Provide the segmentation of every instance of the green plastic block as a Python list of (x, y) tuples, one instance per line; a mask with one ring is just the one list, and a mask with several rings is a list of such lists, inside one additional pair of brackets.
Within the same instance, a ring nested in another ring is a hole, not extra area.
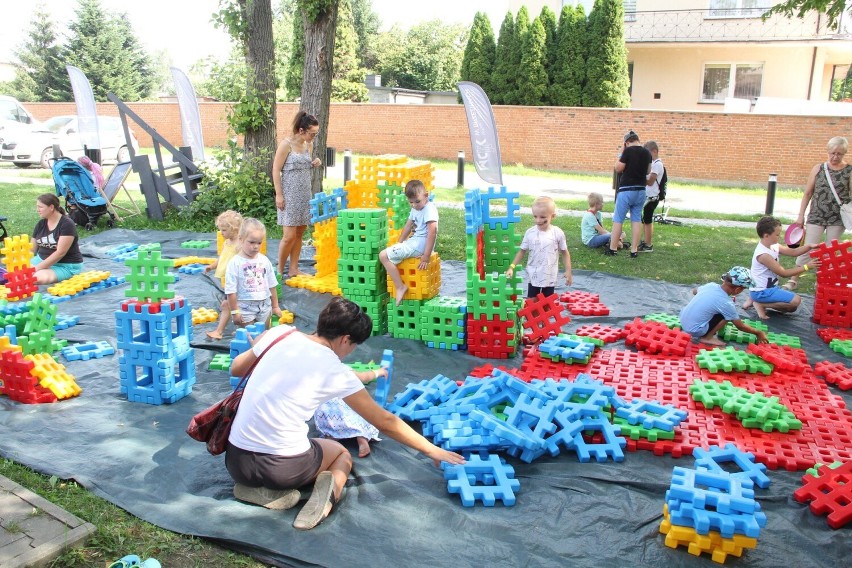
[(681, 329), (680, 319), (678, 315), (663, 313), (653, 313), (645, 316), (644, 321), (654, 321), (662, 323), (671, 329)]
[(743, 388), (735, 387), (728, 381), (721, 382), (695, 380), (689, 389), (692, 398), (709, 409), (719, 406), (723, 412), (733, 415), (742, 422), (744, 427), (761, 429), (766, 432), (779, 431), (785, 433), (791, 430), (800, 430), (803, 423), (784, 405), (780, 403), (778, 397), (767, 397), (762, 393), (753, 393)]
[[(806, 470), (806, 473), (816, 478), (820, 477), (818, 470), (825, 464), (820, 463), (816, 463), (813, 467)], [(836, 469), (844, 463), (840, 461), (836, 461), (828, 466), (831, 469)]]
[[(174, 267), (174, 261), (170, 259), (163, 259), (160, 252), (156, 250), (142, 250), (141, 246), (137, 258), (128, 258), (124, 264), (130, 268), (130, 273), (126, 277), (126, 281), (130, 284), (130, 288), (124, 292), (126, 297), (136, 298), (140, 301), (156, 303), (166, 299), (174, 298), (174, 292), (168, 287), (175, 282), (175, 276), (167, 270)], [(158, 247), (160, 243), (155, 243)]]
[(730, 347), (707, 350), (701, 349), (696, 357), (696, 361), (699, 367), (706, 369), (713, 373), (739, 371), (754, 373), (771, 374), (774, 366), (753, 354)]
[(700, 403), (709, 409), (720, 406), (734, 394), (735, 387), (727, 380), (720, 383), (716, 381), (704, 381), (696, 379), (689, 388), (690, 394), (695, 401)]
[(210, 245), (210, 241), (206, 240), (189, 240), (181, 243), (181, 248), (201, 249), (206, 248)]
[(421, 340), (421, 313), (424, 300), (403, 300), (398, 306), (391, 302), (389, 302), (387, 309), (388, 332), (394, 337), (408, 339)]
[(801, 340), (798, 336), (793, 336), (781, 333), (769, 332), (766, 335), (769, 343), (784, 346), (788, 346), (796, 348), (801, 348)]
[(337, 264), (338, 268), (338, 285), (346, 297), (357, 294), (368, 296), (378, 293), (386, 293), (388, 288), (386, 270), (377, 257), (366, 260), (354, 259), (350, 257), (339, 259)]
[(387, 214), (385, 209), (370, 208), (342, 209), (338, 215), (337, 226), (337, 242), (342, 257), (349, 257), (353, 254), (360, 254), (376, 259), (379, 252), (387, 247), (388, 236), (387, 227)]
[(749, 344), (756, 343), (757, 339), (756, 335), (743, 331), (729, 323), (723, 327), (718, 334), (720, 338), (726, 341)]
[(522, 239), (521, 235), (516, 235), (514, 224), (510, 224), (509, 228), (502, 228), (500, 225), (493, 229), (487, 226), (484, 227), (483, 234), (483, 252), (484, 268), (485, 272), (505, 272), (511, 263), (519, 249)]
[(55, 333), (54, 327), (57, 322), (57, 306), (44, 297), (41, 293), (35, 293), (30, 300), (26, 303), (27, 309), (24, 320), (23, 334), (27, 335), (44, 330), (49, 330), (53, 333)]
[(632, 425), (624, 418), (617, 416), (613, 418), (613, 424), (620, 428), (620, 436), (627, 437), (634, 440), (646, 439), (652, 442), (663, 439), (670, 440), (674, 439), (675, 431), (668, 431), (657, 428), (645, 428), (640, 425)]
[(389, 294), (386, 293), (375, 296), (368, 297), (359, 295), (353, 296), (348, 296), (348, 299), (358, 304), (371, 318), (373, 323), (372, 336), (382, 335), (388, 332), (387, 308), (389, 300)]
[(474, 277), (467, 280), (467, 297), (468, 311), (475, 319), (484, 316), (490, 318), (494, 317), (505, 318), (510, 310), (518, 311), (523, 306), (523, 294), (521, 288), (521, 278), (516, 272), (511, 279), (502, 273), (486, 273), (484, 278)]
[(762, 331), (767, 332), (769, 329), (767, 324), (760, 320), (750, 320), (746, 319), (741, 321), (749, 326)]
[[(401, 196), (409, 210), (410, 206), (404, 194), (404, 188), (396, 184), (380, 183), (382, 184), (378, 184), (378, 206), (385, 209), (392, 209), (396, 210), (397, 206), (397, 199)], [(409, 211), (405, 211), (405, 217), (407, 218)]]
[(852, 340), (832, 339), (829, 344), (830, 349), (847, 357), (852, 357)]
[(466, 335), (465, 331), (467, 310), (466, 299), (453, 297), (437, 296), (423, 303), (420, 315), (420, 325), (421, 335), (420, 339), (436, 347), (451, 349), (453, 345), (460, 346), (465, 345)]
[(231, 364), (231, 355), (224, 353), (219, 353), (214, 355), (209, 364), (208, 370), (214, 370), (229, 371)]

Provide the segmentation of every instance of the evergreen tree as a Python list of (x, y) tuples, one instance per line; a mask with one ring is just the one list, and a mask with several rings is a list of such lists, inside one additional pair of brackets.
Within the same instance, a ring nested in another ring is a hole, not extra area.
[(592, 107), (605, 107), (626, 108), (630, 106), (628, 66), (627, 65), (627, 51), (624, 39), (624, 14), (622, 0), (596, 0), (587, 23), (589, 49), (586, 64), (586, 81), (583, 91), (583, 106)]
[(517, 68), (511, 66), (510, 55), (514, 50), (514, 45), (516, 41), (515, 32), (514, 18), (511, 12), (507, 12), (501, 25), (497, 42), (495, 65), (491, 82), (493, 93), (490, 97), (493, 104), (512, 104), (516, 88), (516, 78)]
[(557, 39), (558, 48), (554, 74), (551, 78), (551, 91), (550, 96), (551, 104), (558, 106), (581, 106), (583, 89), (585, 79), (586, 25), (586, 17), (582, 4), (575, 7), (567, 6), (563, 7), (558, 24)]
[(528, 35), (530, 26), (529, 14), (526, 6), (521, 6), (515, 20), (515, 39), (512, 52), (510, 54), (510, 62), (513, 73), (515, 77), (514, 92), (506, 102), (508, 104), (522, 104), (522, 100), (526, 97), (525, 92), (527, 88), (518, 78), (521, 64), (524, 45)]
[(304, 27), (301, 16), (297, 13), (293, 19), (292, 40), (292, 47), (287, 70), (285, 83), (287, 100), (293, 101), (301, 96), (304, 69), (305, 57)]
[(68, 44), (68, 62), (82, 70), (89, 79), (96, 100), (105, 101), (107, 93), (112, 92), (125, 101), (135, 101), (148, 97), (153, 86), (150, 60), (136, 38), (126, 17), (115, 17), (105, 13), (98, 0), (78, 0), (76, 19), (69, 25), (70, 37)]
[(530, 106), (539, 106), (546, 105), (548, 101), (548, 78), (545, 68), (547, 56), (546, 43), (546, 32), (540, 18), (536, 18), (529, 27), (528, 31), (525, 35), (522, 47), (522, 56), (518, 74), (518, 80), (520, 87), (518, 93), (518, 104)]
[(491, 78), (495, 62), (496, 46), (494, 34), (488, 16), (483, 12), (476, 12), (468, 41), (465, 50), (461, 68), (461, 80), (470, 81), (479, 85), (491, 98), (493, 94), (491, 83)]
[(37, 101), (50, 102), (69, 101), (73, 99), (69, 79), (64, 66), (64, 49), (57, 41), (57, 36), (49, 14), (41, 3), (36, 6), (30, 25), (29, 35), (21, 49), (16, 53), (21, 65), (16, 70), (15, 78), (3, 87), (3, 91), (22, 101)]
[(338, 17), (335, 42), (334, 65), (332, 83), (331, 101), (365, 102), (369, 99), (368, 91), (364, 82), (367, 69), (360, 67), (357, 53), (358, 45), (358, 37), (354, 26), (350, 0), (339, 0)]
[[(542, 9), (539, 18), (544, 28), (545, 32), (546, 57), (545, 68), (550, 84), (552, 84), (556, 71), (556, 62), (558, 54), (559, 45), (558, 44), (557, 19), (555, 14), (546, 4)], [(548, 104), (554, 104), (550, 100), (550, 85), (548, 85)]]

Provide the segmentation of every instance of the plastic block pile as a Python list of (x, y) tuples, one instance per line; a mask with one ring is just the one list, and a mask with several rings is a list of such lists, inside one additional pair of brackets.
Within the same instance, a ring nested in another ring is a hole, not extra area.
[(746, 389), (734, 386), (728, 381), (720, 382), (695, 380), (690, 389), (693, 399), (699, 402), (709, 409), (719, 407), (727, 414), (733, 415), (747, 428), (757, 428), (767, 432), (777, 431), (786, 433), (792, 430), (798, 430), (802, 429), (802, 423), (787, 407), (780, 403), (778, 397), (767, 397), (761, 392), (751, 392)]
[(559, 295), (561, 302), (566, 305), (570, 313), (574, 315), (597, 316), (609, 315), (610, 310), (605, 304), (601, 303), (598, 294), (577, 290), (573, 290)]
[(695, 468), (674, 467), (671, 484), (667, 492), (660, 532), (666, 535), (665, 544), (671, 548), (687, 547), (689, 553), (699, 557), (703, 553), (710, 554), (712, 560), (723, 564), (729, 555), (741, 557), (745, 550), (756, 548), (761, 529), (766, 525), (766, 517), (755, 497), (755, 486), (764, 489), (771, 483), (765, 473), (766, 467), (756, 462), (753, 454), (740, 451), (734, 444), (728, 444), (723, 448), (712, 446), (706, 450), (698, 448), (694, 452)]
[(839, 529), (852, 522), (852, 461), (844, 463), (837, 463), (830, 465), (818, 465), (815, 472), (810, 471), (803, 476), (802, 480), (803, 486), (795, 491), (793, 496), (796, 501), (803, 503), (809, 503), (810, 511), (817, 515), (826, 515), (828, 524), (832, 529)]
[(816, 274), (816, 286), (813, 313), (813, 321), (818, 324), (835, 327), (852, 328), (852, 241), (839, 242), (834, 240), (829, 243), (824, 243), (810, 252), (811, 257), (819, 258), (822, 263)]

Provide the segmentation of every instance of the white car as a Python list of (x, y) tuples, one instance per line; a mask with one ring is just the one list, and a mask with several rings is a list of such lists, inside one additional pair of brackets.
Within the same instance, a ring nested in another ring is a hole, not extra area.
[(15, 99), (8, 96), (0, 95), (0, 146), (5, 142), (12, 142), (16, 137), (22, 133), (28, 132), (40, 124), (23, 105)]
[[(48, 161), (54, 157), (53, 145), (58, 145), (61, 155), (76, 159), (84, 155), (84, 149), (79, 134), (78, 121), (76, 115), (65, 115), (51, 118), (26, 132), (15, 135), (13, 139), (4, 141), (0, 146), (0, 161), (13, 162), (15, 166), (25, 168), (35, 164), (48, 168)], [(120, 119), (116, 117), (98, 116), (98, 123), (102, 162), (126, 162), (130, 160), (130, 153), (124, 135)], [(140, 147), (131, 130), (130, 141), (135, 153)]]

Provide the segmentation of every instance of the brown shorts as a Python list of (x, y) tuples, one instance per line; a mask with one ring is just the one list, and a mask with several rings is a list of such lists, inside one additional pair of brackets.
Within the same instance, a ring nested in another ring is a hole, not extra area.
[(288, 489), (297, 488), (310, 483), (317, 477), (322, 461), (323, 454), (320, 444), (314, 439), (308, 439), (311, 445), (310, 449), (301, 454), (293, 456), (284, 456), (246, 451), (228, 442), (226, 452), (226, 467), (229, 473), (236, 483), (250, 487), (263, 487), (271, 489)]

